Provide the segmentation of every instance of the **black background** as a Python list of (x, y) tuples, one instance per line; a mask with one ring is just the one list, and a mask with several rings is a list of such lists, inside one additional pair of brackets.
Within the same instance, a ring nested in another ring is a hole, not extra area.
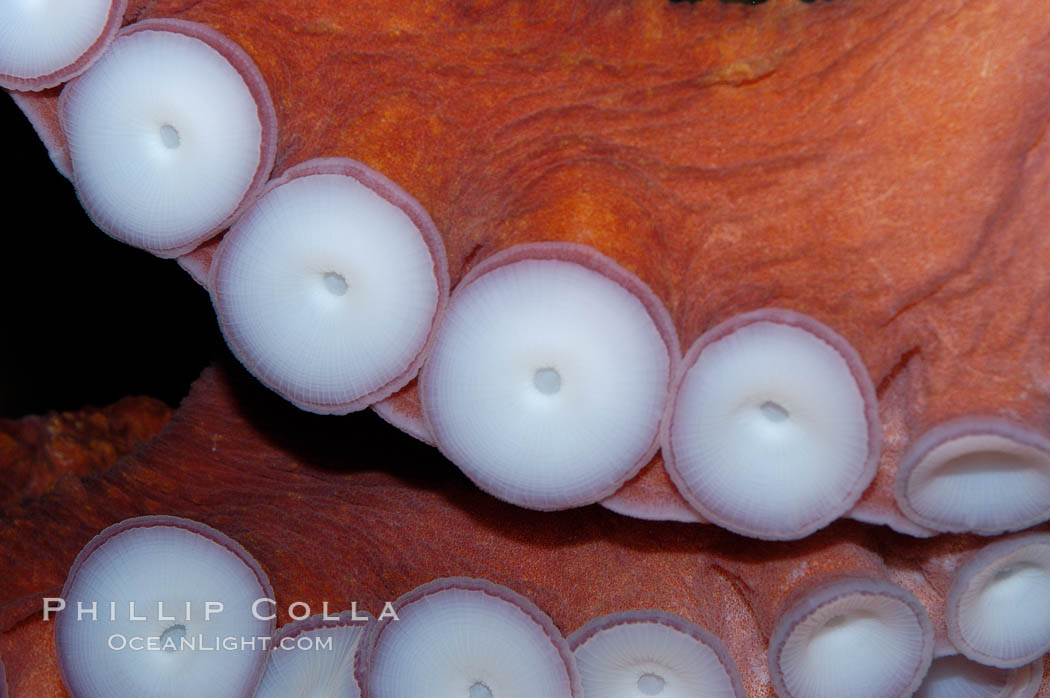
[(208, 362), (225, 351), (207, 293), (172, 260), (162, 260), (112, 240), (94, 226), (77, 201), (72, 185), (55, 168), (31, 125), (7, 94), (0, 94), (0, 125), (9, 150), (1, 192), (3, 242), (0, 253), (0, 291), (4, 300), (0, 317), (0, 418), (110, 404), (126, 395), (153, 395), (175, 406)]

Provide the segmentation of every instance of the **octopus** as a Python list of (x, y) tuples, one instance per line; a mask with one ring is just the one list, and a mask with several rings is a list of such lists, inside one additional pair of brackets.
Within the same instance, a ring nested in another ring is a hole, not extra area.
[[(50, 26), (36, 18), (1, 42), (0, 80), (35, 131), (86, 212), (93, 255), (115, 256), (81, 282), (104, 290), (85, 317), (130, 317), (114, 300), (147, 295), (164, 331), (203, 337), (195, 361), (173, 358), (180, 340), (125, 334), (149, 393), (163, 374), (177, 411), (141, 398), (103, 409), (3, 422), (0, 456), (6, 471), (0, 593), (0, 688), (15, 696), (87, 696), (142, 691), (98, 678), (142, 670), (143, 656), (117, 652), (126, 668), (94, 667), (86, 626), (48, 603), (89, 599), (103, 558), (149, 585), (177, 578), (204, 554), (255, 598), (273, 599), (274, 614), (242, 631), (277, 639), (335, 638), (348, 657), (322, 685), (350, 695), (538, 696), (707, 695), (774, 697), (950, 695), (1050, 696), (1041, 662), (1050, 642), (1050, 291), (1049, 184), (1050, 22), (1034, 0), (1001, 5), (963, 0), (935, 4), (771, 1), (760, 5), (652, 0), (527, 3), (449, 0), (412, 4), (131, 0), (90, 3), (95, 29), (56, 20), (80, 44), (24, 57), (13, 50)], [(295, 694), (300, 668), (284, 647), (203, 667), (193, 680), (223, 695)], [(46, 337), (11, 329), (19, 351), (45, 352)], [(187, 388), (219, 332), (229, 348)], [(190, 620), (157, 630), (158, 643), (182, 640)], [(143, 550), (193, 550), (164, 562)], [(60, 268), (44, 280), (65, 285), (75, 272)], [(152, 293), (155, 273), (170, 279), (170, 292)], [(27, 299), (31, 313), (54, 318), (41, 300)], [(20, 296), (41, 272), (25, 265)]]

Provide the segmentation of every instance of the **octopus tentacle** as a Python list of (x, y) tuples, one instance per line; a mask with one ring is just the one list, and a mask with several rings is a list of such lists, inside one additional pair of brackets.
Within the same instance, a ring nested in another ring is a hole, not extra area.
[(709, 632), (678, 616), (657, 610), (638, 610), (615, 613), (593, 619), (570, 635), (568, 640), (576, 661), (585, 695), (594, 698), (642, 694), (659, 696), (667, 686), (674, 693), (739, 698), (746, 696), (736, 665), (722, 642)]
[(463, 692), (473, 698), (495, 698), (506, 694), (540, 698), (582, 698), (583, 694), (573, 657), (564, 638), (548, 616), (527, 599), (504, 587), (479, 579), (449, 578), (432, 581), (404, 595), (393, 604), (398, 620), (382, 619), (370, 629), (357, 658), (356, 673), (364, 698), (407, 698), (429, 693), (452, 694)]
[(389, 180), (358, 162), (332, 158), (308, 161), (290, 169), (269, 184), (263, 194), (223, 238), (210, 263), (208, 285), (223, 333), (234, 354), (266, 385), (301, 408), (314, 412), (343, 414), (362, 409), (402, 388), (419, 370), (449, 294), (444, 246), (431, 220), (415, 200)]
[(258, 194), (270, 174), (276, 152), (277, 124), (269, 88), (252, 59), (240, 46), (207, 25), (172, 19), (142, 20), (122, 30), (110, 49), (93, 67), (62, 90), (59, 107), (60, 122), (68, 144), (77, 194), (96, 224), (114, 238), (164, 257), (178, 257), (225, 229)]
[(746, 535), (776, 539), (804, 537), (845, 513), (855, 504), (874, 476), (882, 444), (874, 388), (858, 354), (838, 334), (804, 315), (775, 308), (748, 313), (716, 326), (700, 337), (687, 354), (664, 435), (663, 450), (671, 477), (685, 498), (707, 519)]
[(325, 613), (294, 621), (279, 628), (274, 634), (268, 661), (255, 698), (275, 698), (304, 695), (327, 695), (345, 698), (360, 698), (360, 690), (354, 675), (354, 665), (361, 640), (368, 623), (374, 621), (369, 614), (345, 611), (334, 616)]
[(127, 8), (127, 0), (87, 0), (77, 3), (66, 4), (44, 3), (7, 3), (0, 7), (0, 88), (24, 91), (39, 91), (56, 86), (84, 72), (106, 51), (118, 32)]
[(988, 535), (1023, 529), (1045, 520), (1050, 514), (1050, 439), (1033, 430), (1003, 419), (971, 417), (943, 423), (930, 430), (913, 444), (897, 470), (895, 492), (900, 509), (919, 525), (940, 531), (975, 532)]
[(175, 516), (143, 516), (119, 522), (103, 530), (77, 555), (60, 595), (68, 610), (59, 611), (55, 627), (55, 648), (63, 681), (72, 695), (99, 698), (117, 695), (179, 696), (188, 691), (200, 696), (253, 696), (265, 669), (267, 652), (260, 644), (215, 647), (215, 652), (185, 652), (183, 643), (207, 636), (249, 638), (269, 637), (275, 628), (272, 616), (268, 621), (252, 611), (255, 601), (274, 597), (268, 578), (254, 558), (231, 538), (207, 525)]
[(613, 493), (655, 455), (664, 407), (680, 353), (673, 325), (659, 300), (642, 282), (607, 258), (583, 246), (564, 243), (540, 243), (509, 248), (479, 264), (460, 282), (442, 321), (419, 382), (424, 416), (439, 448), (483, 489), (514, 503), (538, 509), (557, 509), (592, 503)]
[(934, 660), (924, 681), (915, 694), (916, 698), (1035, 698), (1043, 678), (1044, 663), (1042, 658), (1027, 665), (1014, 669), (1001, 669), (977, 663), (960, 655), (949, 655)]
[(949, 637), (958, 650), (975, 661), (1003, 668), (1015, 668), (1029, 663), (1050, 650), (1050, 533), (1029, 533), (1006, 538), (988, 545), (973, 555), (958, 569), (947, 597), (947, 620)]

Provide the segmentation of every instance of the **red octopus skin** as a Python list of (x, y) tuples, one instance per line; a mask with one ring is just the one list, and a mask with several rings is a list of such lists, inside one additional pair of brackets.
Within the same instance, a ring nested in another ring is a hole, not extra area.
[[(242, 45), (262, 69), (278, 107), (278, 171), (314, 156), (358, 158), (402, 185), (426, 207), (444, 233), (454, 282), (482, 258), (515, 243), (552, 239), (587, 243), (634, 272), (666, 303), (685, 347), (707, 328), (737, 313), (777, 304), (812, 315), (842, 334), (861, 354), (879, 394), (885, 448), (872, 486), (853, 516), (869, 521), (905, 524), (892, 498), (893, 470), (907, 446), (926, 430), (952, 417), (992, 413), (1035, 428), (1046, 429), (1050, 394), (1049, 241), (1045, 233), (1050, 147), (1042, 136), (1050, 112), (1050, 22), (1034, 0), (991, 6), (966, 1), (874, 5), (778, 1), (755, 7), (655, 2), (542, 7), (543, 3), (314, 4), (300, 16), (287, 6), (219, 1), (130, 3), (125, 22), (170, 15), (211, 25)], [(594, 517), (621, 561), (641, 557), (659, 562), (724, 534), (678, 524), (643, 524), (592, 510), (546, 516), (542, 528), (571, 527), (578, 517)], [(35, 502), (31, 540), (84, 540), (129, 504), (121, 489), (88, 480), (103, 497), (75, 518), (59, 514), (57, 494)], [(203, 518), (248, 546), (267, 530), (252, 533), (244, 514), (248, 499), (228, 492), (167, 494), (198, 499), (177, 512), (147, 498), (145, 508), (188, 516), (207, 501), (215, 510)], [(570, 632), (579, 619), (551, 592), (527, 593), (537, 570), (573, 539), (546, 538), (521, 568), (493, 578), (531, 597)], [(932, 545), (958, 550), (978, 543), (971, 536), (939, 536), (925, 544), (889, 534), (885, 546), (916, 564), (936, 567)], [(19, 570), (31, 570), (38, 555), (54, 557), (33, 583), (61, 583), (63, 557), (8, 537)], [(19, 98), (62, 167), (60, 136), (46, 134), (53, 94)], [(464, 512), (490, 506), (514, 523), (538, 517), (465, 490), (452, 499)], [(132, 459), (106, 475), (144, 492), (157, 473)], [(48, 639), (38, 625), (4, 615), (2, 657), (19, 638)], [(387, 454), (354, 454), (379, 467), (398, 468), (398, 460), (431, 452), (398, 442), (383, 446)], [(774, 574), (772, 562), (794, 548), (734, 542), (759, 549), (745, 577)], [(648, 601), (703, 623), (683, 602), (641, 583)], [(838, 522), (816, 538), (846, 545), (866, 528)], [(5, 530), (24, 532), (32, 517), (20, 509), (8, 510)], [(423, 583), (437, 570), (411, 569), (398, 557), (404, 583)], [(775, 607), (779, 597), (766, 582), (757, 583), (757, 608)], [(2, 598), (9, 601), (47, 589), (20, 581)], [(675, 502), (655, 466), (644, 473), (668, 502)], [(296, 499), (272, 506), (294, 510)], [(227, 417), (246, 408), (227, 404)], [(17, 669), (6, 659), (9, 683)]]

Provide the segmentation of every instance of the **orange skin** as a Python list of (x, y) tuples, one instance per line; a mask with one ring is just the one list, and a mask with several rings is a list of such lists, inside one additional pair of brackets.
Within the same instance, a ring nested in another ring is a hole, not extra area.
[[(942, 602), (950, 576), (937, 570), (956, 566), (958, 558), (988, 541), (976, 536), (943, 536), (925, 540), (842, 520), (804, 540), (777, 544), (743, 538), (710, 526), (635, 520), (593, 506), (560, 513), (540, 513), (513, 507), (480, 492), (434, 452), (369, 419), (324, 420), (299, 412), (259, 386), (237, 368), (209, 368), (162, 433), (117, 463), (86, 476), (62, 480), (47, 495), (8, 510), (12, 525), (0, 530), (0, 550), (13, 552), (20, 569), (0, 587), (0, 646), (13, 696), (65, 696), (55, 663), (50, 624), (42, 621), (42, 596), (57, 596), (75, 554), (102, 528), (134, 515), (164, 514), (188, 517), (218, 528), (245, 546), (268, 574), (278, 601), (279, 623), (288, 623), (287, 604), (302, 600), (316, 610), (327, 600), (333, 613), (356, 601), (359, 609), (378, 613), (384, 603), (437, 576), (477, 576), (511, 587), (537, 603), (566, 635), (596, 616), (634, 608), (658, 608), (679, 614), (721, 636), (740, 668), (749, 696), (773, 697), (763, 666), (767, 638), (780, 610), (808, 586), (845, 573), (901, 581), (924, 579), (915, 590), (930, 610), (939, 636), (944, 636)], [(348, 435), (358, 446), (349, 458), (344, 444)]]
[[(274, 96), (280, 129), (276, 173), (312, 157), (345, 156), (362, 161), (400, 184), (425, 206), (445, 238), (453, 284), (480, 259), (513, 244), (553, 239), (587, 243), (641, 277), (666, 304), (685, 348), (707, 328), (738, 313), (773, 305), (805, 312), (843, 335), (858, 350), (878, 390), (885, 446), (878, 476), (857, 508), (865, 518), (891, 522), (901, 518), (892, 499), (893, 468), (908, 445), (930, 426), (956, 415), (995, 414), (1038, 429), (1050, 423), (1049, 235), (1050, 145), (1043, 136), (1050, 108), (1050, 20), (1037, 0), (1010, 2), (869, 3), (773, 1), (761, 6), (597, 1), (587, 3), (466, 1), (265, 3), (234, 0), (134, 0), (125, 21), (170, 16), (209, 24), (240, 44), (256, 60)], [(280, 420), (325, 432), (333, 422), (292, 412), (264, 397), (267, 430), (242, 418), (248, 407), (212, 375), (161, 440), (98, 477), (64, 480), (57, 492), (8, 511), (0, 547), (19, 567), (0, 587), (0, 646), (13, 696), (62, 696), (37, 600), (61, 584), (76, 551), (104, 526), (129, 516), (160, 512), (200, 519), (243, 543), (268, 570), (279, 598), (308, 601), (356, 599), (366, 608), (440, 575), (478, 575), (512, 587), (546, 609), (566, 634), (595, 615), (635, 607), (661, 607), (721, 634), (738, 660), (752, 696), (771, 695), (756, 662), (790, 576), (802, 568), (841, 573), (856, 567), (840, 549), (877, 550), (892, 579), (985, 542), (965, 535), (918, 541), (842, 521), (798, 544), (758, 544), (703, 526), (632, 521), (596, 508), (542, 515), (498, 503), (448, 473), (411, 479), (372, 471), (402, 471), (405, 462), (441, 463), (433, 450), (387, 435), (369, 452), (338, 445), (340, 461), (305, 455)], [(20, 101), (47, 137), (56, 90)], [(657, 463), (639, 475), (649, 489), (637, 501), (675, 500)], [(929, 605), (936, 604), (941, 582), (928, 582)]]
[[(67, 696), (57, 674), (50, 624), (42, 620), (42, 597), (58, 595), (74, 556), (102, 528), (132, 516), (167, 514), (195, 519), (225, 532), (244, 546), (268, 574), (278, 602), (279, 624), (288, 623), (287, 605), (302, 600), (316, 612), (326, 600), (333, 613), (357, 605), (376, 615), (384, 603), (436, 577), (478, 576), (517, 590), (546, 611), (566, 636), (598, 615), (637, 608), (657, 608), (676, 613), (710, 630), (725, 642), (739, 668), (750, 697), (773, 697), (764, 667), (766, 643), (779, 612), (810, 586), (841, 575), (864, 575), (900, 583), (918, 596), (931, 614), (940, 649), (946, 650), (943, 602), (952, 573), (966, 554), (990, 542), (978, 536), (944, 535), (922, 540), (856, 522), (840, 521), (801, 541), (771, 543), (744, 538), (707, 525), (642, 521), (593, 506), (553, 514), (516, 508), (480, 492), (437, 453), (367, 416), (323, 420), (296, 410), (254, 382), (238, 366), (208, 368), (162, 433), (116, 463), (101, 464), (93, 474), (62, 479), (45, 495), (6, 510), (11, 524), (0, 530), (0, 549), (19, 561), (18, 572), (0, 584), (0, 647), (13, 697)], [(344, 447), (348, 437), (356, 444), (352, 454)]]
[[(127, 21), (170, 16), (209, 24), (239, 43), (256, 60), (274, 96), (280, 130), (275, 174), (312, 157), (347, 155), (392, 178), (424, 205), (444, 236), (453, 284), (478, 260), (511, 244), (548, 240), (583, 242), (610, 256), (651, 286), (672, 313), (684, 350), (706, 329), (740, 312), (776, 305), (809, 314), (842, 335), (858, 350), (879, 391), (886, 448), (877, 479), (857, 508), (865, 520), (893, 522), (903, 518), (892, 499), (892, 473), (907, 444), (941, 420), (978, 413), (1001, 416), (1036, 429), (1050, 421), (1050, 320), (1036, 310), (1049, 295), (1050, 240), (1041, 232), (1049, 211), (1050, 147), (1041, 136), (1050, 104), (1050, 23), (1035, 0), (991, 6), (960, 0), (940, 5), (772, 2), (756, 8), (720, 4), (616, 3), (435, 2), (390, 8), (385, 2), (278, 5), (211, 0), (193, 2), (130, 2)], [(21, 101), (62, 166), (62, 136), (54, 130), (54, 90)], [(656, 498), (676, 507), (676, 496), (657, 462), (642, 475), (652, 492), (637, 495), (642, 506)], [(208, 263), (207, 243), (197, 256)]]

